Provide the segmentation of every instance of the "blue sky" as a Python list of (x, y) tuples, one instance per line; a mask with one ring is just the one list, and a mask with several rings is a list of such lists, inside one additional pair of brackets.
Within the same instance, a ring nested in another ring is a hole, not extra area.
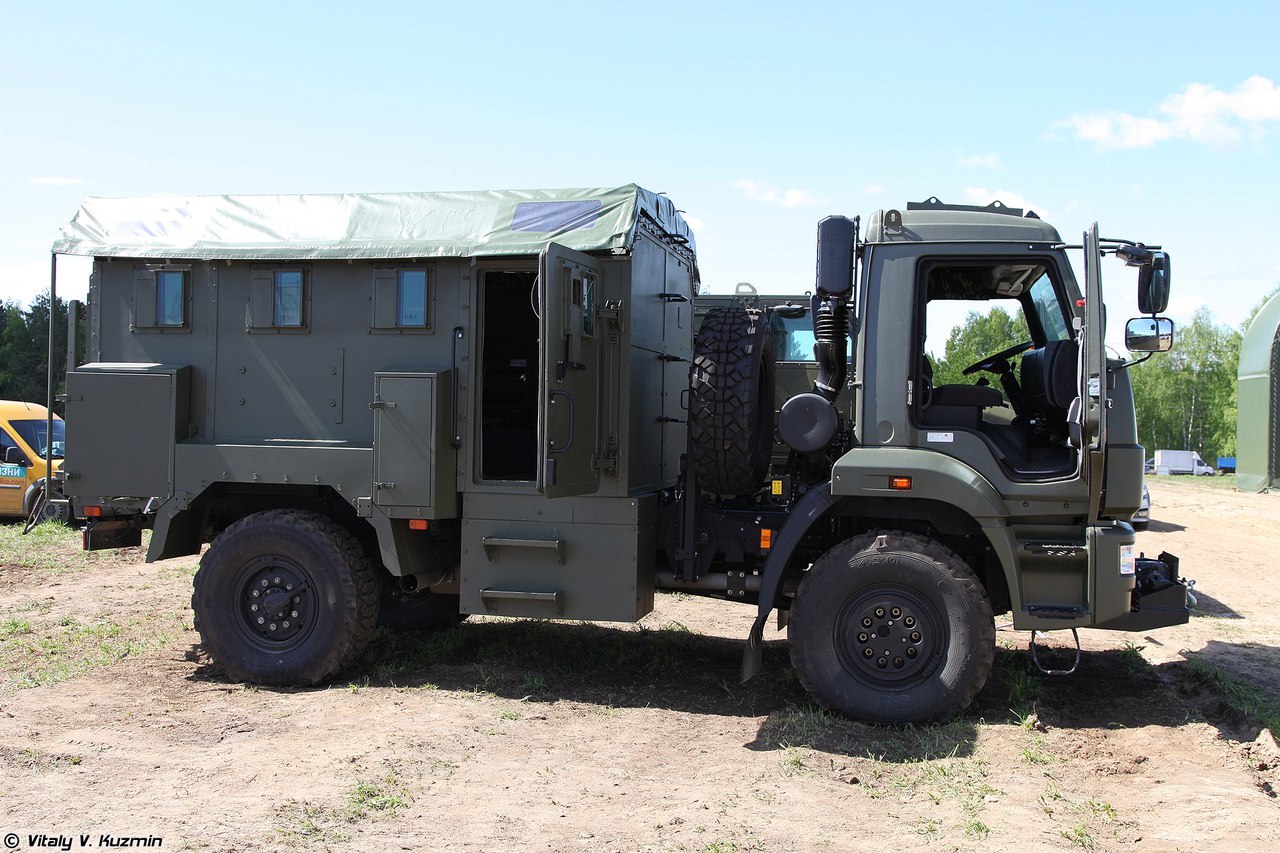
[[(1203, 303), (1218, 322), (1236, 324), (1280, 279), (1280, 255), (1274, 250), (1280, 185), (1280, 64), (1272, 41), (1280, 30), (1280, 8), (1271, 3), (751, 3), (471, 3), (15, 2), (0, 0), (0, 298), (25, 301), (48, 285), (48, 248), (85, 196), (388, 191), (618, 185), (633, 181), (671, 196), (694, 224), (705, 288), (728, 292), (740, 280), (774, 292), (812, 289), (816, 222), (827, 214), (861, 215), (934, 196), (949, 202), (1024, 204), (1054, 223), (1072, 243), (1096, 219), (1104, 234), (1164, 244), (1174, 258), (1174, 296), (1168, 313), (1183, 322)], [(1133, 314), (1132, 271), (1107, 267), (1112, 318)], [(84, 293), (86, 264), (69, 260), (61, 265), (60, 296)]]

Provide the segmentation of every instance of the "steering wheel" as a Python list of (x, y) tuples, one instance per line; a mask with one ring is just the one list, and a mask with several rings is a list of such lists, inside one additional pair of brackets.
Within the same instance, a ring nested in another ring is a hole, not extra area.
[(970, 375), (982, 371), (987, 371), (998, 374), (1008, 373), (1012, 367), (1008, 364), (1008, 359), (1031, 349), (1035, 346), (1033, 341), (1026, 341), (1013, 346), (993, 355), (985, 357), (962, 370), (963, 375)]

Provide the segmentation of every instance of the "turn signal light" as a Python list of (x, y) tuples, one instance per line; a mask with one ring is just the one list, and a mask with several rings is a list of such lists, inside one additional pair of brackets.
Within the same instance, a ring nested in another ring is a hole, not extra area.
[(910, 490), (912, 486), (912, 478), (908, 476), (896, 476), (889, 479), (889, 487), (894, 490)]
[(83, 513), (85, 517), (100, 517), (102, 514), (102, 506), (91, 505), (83, 507)]
[(414, 530), (427, 530), (429, 525), (427, 519), (410, 519), (408, 523), (409, 529)]
[(771, 548), (773, 531), (770, 529), (761, 529), (760, 534), (760, 544), (759, 546), (761, 550), (768, 550)]

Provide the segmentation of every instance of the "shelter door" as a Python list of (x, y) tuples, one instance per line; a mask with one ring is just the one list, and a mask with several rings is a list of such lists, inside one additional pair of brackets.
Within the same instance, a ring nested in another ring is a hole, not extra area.
[(599, 412), (601, 347), (597, 303), (600, 291), (599, 270), (594, 258), (550, 242), (540, 255), (538, 282), (540, 391), (538, 418), (538, 490), (549, 497), (588, 494), (597, 490), (599, 483), (598, 457), (600, 440)]

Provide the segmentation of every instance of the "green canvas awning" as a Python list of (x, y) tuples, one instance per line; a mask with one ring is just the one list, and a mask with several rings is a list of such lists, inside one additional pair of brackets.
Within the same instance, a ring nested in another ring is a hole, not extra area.
[(632, 184), (615, 188), (316, 195), (246, 195), (87, 199), (52, 247), (54, 253), (100, 257), (163, 258), (203, 260), (318, 260), (535, 255), (550, 241), (579, 251), (630, 250), (641, 221), (646, 219), (671, 238), (693, 247), (693, 235), (671, 200)]

